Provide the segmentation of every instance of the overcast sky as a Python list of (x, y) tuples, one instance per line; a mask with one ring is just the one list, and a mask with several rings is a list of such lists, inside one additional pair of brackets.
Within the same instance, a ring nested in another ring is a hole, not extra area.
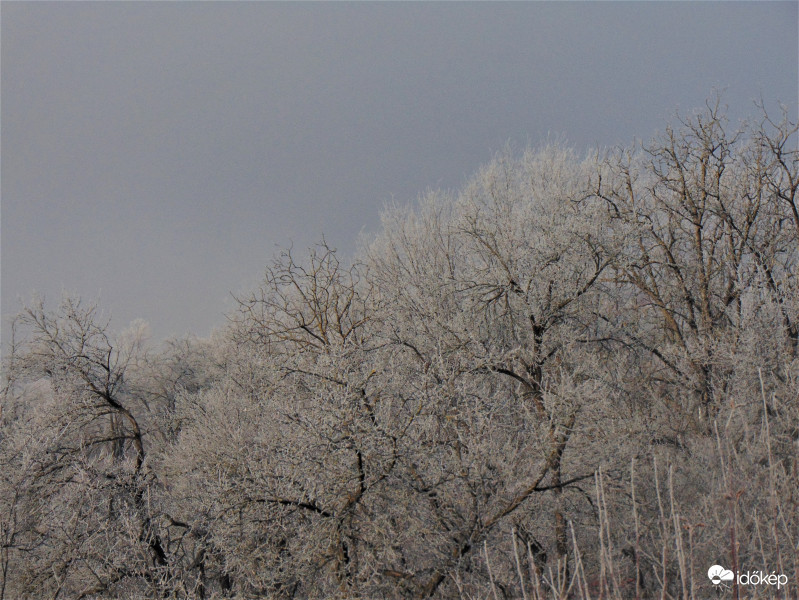
[(755, 113), (753, 101), (762, 96), (771, 107), (780, 99), (797, 112), (797, 2), (715, 3), (372, 3), (2, 2), (2, 204), (1, 221), (2, 315), (6, 321), (35, 290), (55, 305), (64, 289), (101, 302), (117, 329), (140, 317), (150, 322), (155, 339), (191, 332), (205, 336), (234, 305), (228, 293), (254, 287), (271, 257), (288, 243), (302, 250), (322, 236), (349, 256), (360, 233), (376, 231), (383, 203), (412, 201), (428, 188), (456, 188), (509, 140), (521, 146), (561, 134), (578, 150), (651, 137), (675, 109), (689, 113), (719, 87), (734, 119)]

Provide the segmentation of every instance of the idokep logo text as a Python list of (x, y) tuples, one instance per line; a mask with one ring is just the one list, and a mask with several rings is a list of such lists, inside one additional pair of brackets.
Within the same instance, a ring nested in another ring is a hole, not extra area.
[(725, 568), (720, 565), (712, 565), (708, 571), (708, 577), (715, 586), (736, 580), (739, 585), (776, 585), (778, 590), (787, 585), (788, 579), (787, 575), (783, 574), (776, 574), (773, 570), (770, 574), (759, 571), (754, 571), (738, 572), (737, 575), (730, 570)]

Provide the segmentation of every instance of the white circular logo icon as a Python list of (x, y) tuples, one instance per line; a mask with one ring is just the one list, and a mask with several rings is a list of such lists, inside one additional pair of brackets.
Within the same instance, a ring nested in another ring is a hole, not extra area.
[(711, 581), (714, 585), (718, 585), (723, 581), (731, 581), (734, 577), (734, 573), (730, 570), (725, 569), (719, 565), (714, 565), (709, 568), (708, 572), (708, 576)]

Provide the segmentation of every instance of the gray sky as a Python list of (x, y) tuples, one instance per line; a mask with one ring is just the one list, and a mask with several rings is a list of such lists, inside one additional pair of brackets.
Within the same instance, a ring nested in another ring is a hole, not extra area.
[(100, 301), (118, 329), (140, 316), (150, 322), (155, 339), (191, 332), (205, 336), (234, 305), (228, 293), (253, 287), (280, 246), (308, 247), (324, 233), (330, 244), (351, 255), (359, 233), (375, 231), (384, 202), (413, 200), (428, 188), (456, 188), (509, 140), (521, 146), (561, 134), (578, 150), (651, 137), (675, 109), (687, 112), (702, 105), (714, 88), (722, 88), (733, 119), (754, 113), (753, 101), (762, 95), (771, 106), (779, 99), (797, 113), (797, 2), (717, 3), (280, 3), (142, 2), (88, 3), (2, 2), (2, 219), (1, 223), (2, 313), (5, 322), (35, 290), (55, 305), (63, 288)]

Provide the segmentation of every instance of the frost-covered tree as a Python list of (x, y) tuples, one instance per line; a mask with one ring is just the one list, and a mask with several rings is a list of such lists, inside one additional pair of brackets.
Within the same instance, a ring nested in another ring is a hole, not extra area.
[(16, 574), (29, 594), (76, 597), (117, 590), (132, 581), (133, 589), (161, 590), (168, 573), (166, 551), (154, 519), (150, 493), (153, 481), (148, 464), (149, 436), (145, 404), (135, 388), (135, 371), (144, 359), (144, 329), (138, 326), (113, 339), (95, 306), (67, 297), (54, 312), (47, 311), (39, 300), (21, 312), (13, 327), (25, 337), (9, 356), (8, 380), (3, 401), (3, 448), (2, 452), (4, 529), (9, 543), (4, 547), (4, 569), (10, 579)]
[(711, 564), (784, 573), (794, 583), (799, 572), (799, 360), (797, 356), (799, 228), (796, 126), (786, 118), (731, 127), (715, 100), (645, 145), (580, 157), (560, 145), (499, 154), (456, 192), (429, 192), (414, 206), (386, 208), (380, 230), (347, 262), (323, 241), (302, 259), (289, 250), (275, 259), (254, 291), (240, 296), (227, 324), (207, 340), (173, 340), (158, 349), (148, 347), (143, 325), (113, 336), (95, 307), (67, 297), (54, 311), (37, 301), (20, 313), (6, 362), (0, 414), (0, 597), (129, 598), (702, 598), (710, 592), (706, 571)]

